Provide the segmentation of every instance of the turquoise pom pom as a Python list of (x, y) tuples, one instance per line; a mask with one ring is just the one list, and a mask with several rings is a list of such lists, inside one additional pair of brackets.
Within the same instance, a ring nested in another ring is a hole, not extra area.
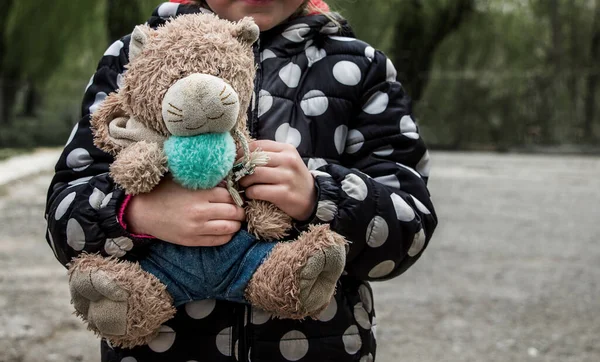
[(164, 148), (168, 161), (168, 167), (174, 178), (174, 180), (183, 186), (192, 189), (209, 189), (218, 185), (227, 175), (232, 168), (235, 161), (236, 153), (235, 143), (230, 133), (212, 133), (189, 137), (185, 137), (171, 136), (164, 144)]

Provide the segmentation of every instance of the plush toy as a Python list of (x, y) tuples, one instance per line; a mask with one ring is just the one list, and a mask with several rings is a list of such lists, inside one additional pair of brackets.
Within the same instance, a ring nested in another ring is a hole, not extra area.
[[(171, 177), (186, 188), (211, 189), (223, 181), (240, 206), (243, 202), (236, 189), (237, 181), (268, 160), (260, 150), (250, 154), (247, 144), (250, 139), (246, 127), (246, 111), (252, 99), (255, 69), (252, 45), (259, 37), (259, 29), (250, 17), (233, 23), (209, 14), (182, 15), (155, 30), (145, 25), (136, 27), (131, 37), (128, 66), (118, 93), (110, 94), (94, 114), (91, 121), (96, 145), (116, 157), (109, 171), (115, 181), (130, 195), (149, 192), (165, 177)], [(293, 242), (280, 242), (291, 226), (291, 219), (272, 204), (257, 201), (247, 203), (248, 232), (242, 230), (228, 243), (221, 247), (189, 248), (158, 241), (150, 245), (148, 254), (135, 263), (85, 253), (72, 261), (69, 271), (71, 297), (77, 313), (87, 322), (88, 328), (105, 337), (114, 345), (128, 348), (147, 343), (157, 334), (162, 324), (173, 316), (176, 307), (193, 300), (220, 299), (249, 303), (278, 317), (299, 319), (318, 315), (330, 302), (345, 263), (346, 241), (326, 225), (312, 226)], [(235, 162), (237, 148), (243, 149), (243, 158)]]

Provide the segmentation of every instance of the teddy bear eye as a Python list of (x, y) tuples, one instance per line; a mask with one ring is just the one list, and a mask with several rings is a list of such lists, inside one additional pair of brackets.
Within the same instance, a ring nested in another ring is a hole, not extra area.
[(222, 72), (222, 68), (221, 67), (217, 67), (217, 69), (215, 75), (215, 76), (219, 77), (220, 76)]

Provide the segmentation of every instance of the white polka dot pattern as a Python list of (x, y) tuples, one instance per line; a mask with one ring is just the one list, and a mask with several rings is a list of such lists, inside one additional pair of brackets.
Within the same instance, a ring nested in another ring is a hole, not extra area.
[(126, 357), (122, 359), (121, 358), (121, 362), (138, 362), (136, 361), (138, 360), (133, 357)]
[(63, 199), (59, 204), (55, 212), (55, 220), (60, 220), (65, 214), (71, 205), (74, 200), (76, 196), (76, 192), (72, 192), (63, 198)]
[(397, 218), (401, 221), (408, 222), (412, 221), (415, 217), (414, 210), (410, 206), (403, 198), (396, 194), (392, 192), (391, 197), (396, 213)]
[(229, 327), (223, 330), (217, 335), (216, 340), (216, 345), (219, 352), (225, 356), (231, 357), (231, 337), (232, 329), (233, 328)]
[(153, 351), (157, 353), (163, 353), (169, 350), (173, 345), (175, 341), (176, 335), (175, 331), (171, 327), (164, 325), (162, 325), (159, 330), (159, 334), (151, 341), (148, 343), (148, 347)]
[(348, 37), (338, 36), (330, 36), (329, 38), (337, 41), (346, 42), (352, 42), (356, 41), (356, 39)]
[(311, 158), (310, 160), (309, 158), (308, 164), (307, 166), (309, 170), (316, 170), (319, 168), (328, 164), (327, 161), (321, 158)]
[(265, 311), (261, 309), (254, 307), (252, 309), (252, 324), (256, 325), (260, 325), (264, 324), (270, 320), (272, 316), (271, 313)]
[(416, 170), (424, 177), (429, 177), (430, 173), (430, 168), (431, 168), (429, 151), (426, 151), (422, 158), (419, 162), (416, 167)]
[(80, 224), (77, 220), (72, 218), (67, 223), (66, 233), (67, 239), (67, 244), (76, 251), (82, 251), (85, 246), (85, 234), (83, 229)]
[(375, 155), (383, 157), (388, 156), (390, 156), (393, 152), (394, 150), (392, 146), (391, 145), (387, 145), (380, 148), (373, 152)]
[(362, 345), (362, 341), (359, 334), (358, 327), (355, 325), (351, 325), (344, 333), (342, 339), (344, 344), (345, 350), (348, 354), (353, 355), (357, 353), (361, 349)]
[(335, 316), (338, 310), (337, 301), (333, 298), (330, 303), (325, 310), (318, 315), (318, 320), (322, 322), (328, 322), (332, 320)]
[(367, 356), (363, 356), (360, 360), (359, 362), (373, 362), (374, 360), (374, 358), (372, 354), (368, 354)]
[(355, 63), (348, 61), (339, 61), (333, 68), (333, 74), (335, 79), (340, 83), (347, 86), (355, 86), (359, 84), (362, 79), (362, 74), (360, 69)]
[(283, 37), (293, 42), (300, 43), (304, 41), (304, 37), (310, 32), (310, 28), (308, 24), (300, 23), (302, 24), (295, 24), (286, 29), (282, 34)]
[(120, 52), (124, 46), (124, 44), (122, 41), (118, 40), (111, 44), (107, 50), (105, 51), (104, 56), (114, 56), (116, 57), (120, 55)]
[(397, 163), (398, 166), (403, 168), (409, 171), (414, 174), (418, 177), (421, 178), (421, 176), (417, 171), (412, 168), (399, 163)]
[(369, 46), (365, 48), (365, 56), (372, 62), (375, 57), (375, 50), (373, 47)]
[(376, 266), (372, 269), (370, 271), (367, 275), (371, 278), (382, 278), (388, 275), (393, 271), (395, 267), (395, 263), (391, 260), (387, 260), (387, 261), (382, 262)]
[(387, 240), (389, 236), (389, 227), (385, 219), (380, 216), (375, 216), (369, 224), (367, 228), (366, 237), (367, 243), (370, 247), (375, 248), (381, 247)]
[(81, 178), (69, 182), (68, 185), (71, 186), (75, 186), (87, 183), (87, 182), (93, 178), (93, 176), (89, 176)]
[(328, 173), (321, 171), (316, 170), (312, 170), (310, 171), (314, 178), (315, 177), (326, 177), (331, 178), (332, 176)]
[(416, 206), (419, 211), (424, 214), (429, 215), (431, 214), (430, 210), (428, 210), (426, 206), (420, 201), (415, 197), (412, 195), (410, 195)]
[(329, 22), (329, 23), (322, 27), (320, 31), (321, 34), (334, 34), (338, 33), (339, 29), (338, 25), (332, 22)]
[(365, 182), (358, 176), (354, 174), (348, 174), (341, 183), (342, 189), (349, 197), (354, 199), (358, 201), (364, 201), (368, 195), (368, 188)]
[(410, 248), (407, 254), (412, 257), (414, 257), (420, 253), (423, 249), (425, 245), (426, 237), (425, 233), (423, 229), (421, 229), (415, 236), (412, 243)]
[(348, 127), (345, 125), (341, 125), (336, 128), (336, 129), (334, 133), (334, 143), (338, 154), (342, 154), (344, 152), (348, 134)]
[(401, 185), (400, 186), (400, 182), (398, 179), (395, 175), (385, 175), (387, 176), (383, 176), (374, 178), (374, 180), (382, 184), (395, 189), (400, 189)]
[(119, 237), (117, 238), (110, 238), (106, 240), (104, 248), (106, 253), (111, 256), (122, 257), (129, 251), (133, 248), (133, 241), (126, 237)]
[(329, 200), (318, 201), (317, 207), (316, 216), (319, 220), (326, 222), (331, 222), (335, 217), (337, 215), (338, 209), (337, 205), (333, 201)]
[(52, 249), (55, 256), (57, 256), (56, 248), (54, 240), (52, 235), (50, 231), (51, 230), (47, 230), (47, 235), (49, 240), (49, 244), (51, 248)]
[(100, 210), (103, 201), (106, 196), (104, 193), (97, 188), (94, 188), (93, 192), (92, 193), (89, 198), (89, 203), (92, 208), (96, 210)]
[(65, 145), (66, 146), (70, 144), (74, 138), (79, 127), (78, 123), (76, 123), (72, 130), (68, 139)]
[(285, 334), (282, 338), (279, 345), (280, 351), (282, 355), (286, 360), (291, 361), (297, 361), (303, 358), (308, 352), (309, 345), (308, 341), (303, 333), (299, 331), (294, 330)]
[(319, 116), (325, 113), (329, 106), (329, 101), (325, 94), (321, 91), (317, 90), (313, 90), (306, 93), (300, 103), (301, 108), (306, 116)]
[(360, 286), (358, 290), (361, 301), (367, 312), (370, 313), (373, 311), (373, 302), (370, 291), (369, 290), (367, 286), (363, 284), (363, 285)]
[(89, 110), (90, 114), (94, 114), (99, 108), (102, 103), (103, 103), (107, 96), (108, 95), (104, 92), (100, 92), (96, 94), (94, 103), (89, 108)]
[(171, 17), (176, 16), (179, 5), (178, 3), (170, 3), (166, 2), (161, 5), (158, 9), (158, 15), (161, 17)]
[(102, 201), (100, 205), (100, 208), (105, 208), (108, 204), (112, 198), (113, 194), (112, 192), (107, 195), (106, 196)]
[(309, 46), (305, 51), (306, 56), (309, 62), (307, 66), (311, 67), (316, 63), (323, 59), (327, 56), (327, 52), (323, 49), (319, 49), (315, 46)]
[(361, 149), (364, 144), (365, 139), (363, 134), (360, 131), (356, 130), (350, 130), (347, 138), (345, 152), (349, 154), (353, 154), (357, 152)]
[(269, 49), (265, 49), (261, 54), (261, 62), (264, 62), (265, 60), (277, 58), (276, 54), (271, 50)]
[(193, 319), (198, 320), (203, 319), (207, 317), (214, 311), (216, 304), (216, 300), (212, 299), (205, 299), (207, 300), (202, 300), (190, 302), (185, 305), (185, 310), (188, 316)]
[(83, 148), (76, 148), (67, 155), (66, 162), (67, 167), (71, 168), (75, 171), (79, 172), (84, 170), (90, 166), (94, 162), (91, 156), (87, 150)]
[(93, 84), (95, 76), (96, 75), (92, 75), (87, 85), (86, 86), (85, 91), (83, 92), (87, 92), (90, 87)]
[(302, 74), (301, 68), (296, 64), (290, 63), (284, 67), (279, 71), (279, 76), (286, 86), (290, 88), (294, 88), (298, 87)]
[(290, 144), (297, 148), (301, 143), (301, 135), (299, 131), (295, 128), (291, 127), (289, 123), (285, 123), (280, 125), (276, 131), (275, 136), (275, 141), (279, 142), (284, 143)]
[(360, 327), (366, 330), (372, 329), (371, 328), (371, 323), (369, 319), (369, 316), (367, 312), (362, 303), (358, 303), (354, 308), (354, 316), (356, 321)]
[(388, 58), (386, 62), (386, 80), (389, 82), (396, 82), (397, 80), (397, 72), (392, 61)]
[(389, 95), (386, 93), (378, 91), (379, 92), (374, 93), (363, 107), (363, 111), (368, 114), (373, 115), (377, 115), (382, 113), (386, 110), (389, 103)]
[(273, 98), (269, 92), (265, 90), (261, 90), (259, 93), (258, 110), (258, 117), (261, 117), (271, 109), (274, 101)]

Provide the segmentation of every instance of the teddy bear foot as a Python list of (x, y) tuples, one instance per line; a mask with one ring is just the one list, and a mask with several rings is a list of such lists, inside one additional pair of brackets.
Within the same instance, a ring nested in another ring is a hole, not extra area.
[(331, 231), (328, 225), (310, 226), (309, 231), (302, 233), (296, 241), (289, 243), (280, 243), (275, 247), (270, 255), (255, 273), (246, 290), (246, 297), (252, 305), (273, 313), (276, 317), (288, 319), (302, 319), (308, 317), (317, 317), (328, 305), (335, 292), (336, 285), (345, 265), (346, 253), (346, 240), (337, 233)]
[(172, 304), (172, 299), (166, 290), (166, 286), (159, 281), (156, 277), (142, 270), (138, 264), (91, 254), (83, 254), (70, 264), (69, 273), (69, 283), (71, 295), (71, 301), (76, 310), (75, 314), (82, 318), (87, 325), (88, 329), (107, 339), (113, 346), (127, 348), (148, 344), (157, 334), (162, 324), (173, 317), (176, 311)]

